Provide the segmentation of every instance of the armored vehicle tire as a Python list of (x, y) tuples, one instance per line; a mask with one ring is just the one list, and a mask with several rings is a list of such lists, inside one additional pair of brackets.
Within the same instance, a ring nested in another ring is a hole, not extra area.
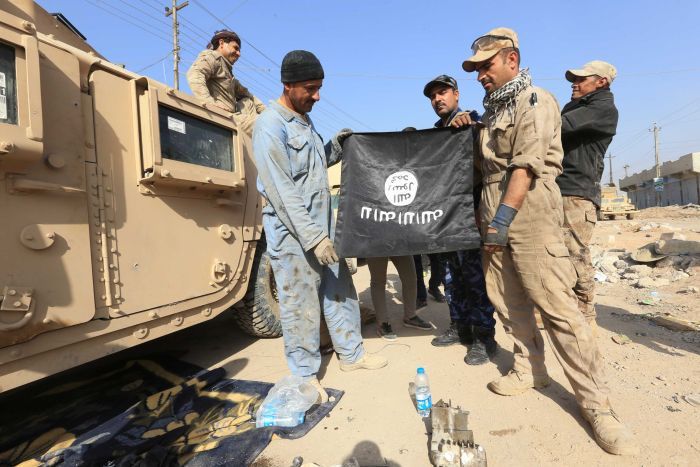
[(605, 216), (602, 211), (598, 210), (597, 213), (597, 218), (600, 222), (601, 221), (605, 220)]
[(626, 216), (628, 220), (630, 220), (634, 219), (635, 215), (634, 213), (628, 213)]
[(266, 245), (263, 238), (257, 244), (254, 260), (251, 272), (251, 278), (244, 298), (233, 309), (235, 320), (242, 331), (254, 337), (273, 338), (282, 336), (279, 306), (275, 282), (269, 256), (266, 250)]

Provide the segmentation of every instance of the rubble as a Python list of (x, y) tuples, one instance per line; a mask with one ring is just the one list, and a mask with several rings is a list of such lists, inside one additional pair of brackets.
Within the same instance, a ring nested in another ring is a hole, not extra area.
[(674, 282), (685, 279), (691, 276), (683, 271), (674, 270), (669, 278), (670, 282)]
[(669, 280), (661, 278), (655, 279), (649, 277), (642, 277), (637, 281), (633, 284), (638, 288), (656, 288), (665, 286), (669, 285)]
[(657, 243), (655, 248), (658, 254), (673, 255), (689, 255), (700, 254), (700, 242), (696, 241), (690, 241), (673, 238), (669, 240), (660, 239)]
[(635, 274), (640, 278), (647, 277), (651, 276), (652, 272), (652, 268), (646, 265), (635, 265), (627, 267), (626, 273), (630, 273)]
[(700, 290), (698, 287), (694, 286), (688, 286), (679, 290), (678, 293), (685, 294), (689, 294), (698, 293)]
[(700, 323), (697, 323), (679, 318), (676, 317), (669, 314), (659, 314), (651, 317), (651, 321), (659, 325), (675, 331), (700, 331)]

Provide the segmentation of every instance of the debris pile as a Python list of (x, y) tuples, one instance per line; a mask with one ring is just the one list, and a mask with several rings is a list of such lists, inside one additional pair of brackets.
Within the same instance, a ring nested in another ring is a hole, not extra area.
[[(661, 288), (675, 282), (682, 281), (691, 277), (700, 275), (700, 242), (687, 240), (681, 235), (676, 233), (663, 234), (658, 241), (646, 245), (632, 252), (622, 249), (611, 249), (603, 251), (593, 251), (593, 265), (597, 269), (596, 280), (603, 282), (616, 283), (621, 281), (631, 286), (642, 289)], [(697, 287), (690, 286), (683, 289), (685, 293), (697, 293)], [(643, 230), (646, 225), (640, 226), (639, 230)]]

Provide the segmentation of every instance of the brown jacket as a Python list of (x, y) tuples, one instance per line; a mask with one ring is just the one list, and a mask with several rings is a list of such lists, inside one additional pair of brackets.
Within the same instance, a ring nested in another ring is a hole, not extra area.
[(234, 113), (234, 119), (242, 129), (250, 133), (257, 114), (261, 113), (265, 108), (264, 104), (236, 79), (232, 73), (232, 66), (224, 56), (214, 50), (207, 49), (200, 53), (188, 71), (187, 76), (189, 85), (195, 97), (206, 103), (215, 104), (229, 111)]
[(485, 180), (503, 177), (510, 168), (521, 167), (530, 169), (535, 177), (549, 176), (554, 178), (562, 172), (563, 150), (561, 140), (561, 118), (557, 101), (552, 94), (542, 88), (531, 86), (520, 92), (516, 99), (515, 108), (512, 115), (507, 111), (502, 112), (494, 123), (489, 124), (492, 112), (487, 111), (481, 119), (487, 124), (480, 132), (478, 169), (480, 169)]

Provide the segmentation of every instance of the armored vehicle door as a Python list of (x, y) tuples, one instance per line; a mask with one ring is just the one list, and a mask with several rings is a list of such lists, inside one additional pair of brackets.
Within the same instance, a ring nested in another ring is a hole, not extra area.
[(89, 81), (94, 110), (95, 158), (93, 181), (98, 187), (98, 196), (91, 205), (91, 215), (101, 222), (93, 237), (97, 242), (93, 260), (98, 313), (113, 318), (149, 311), (154, 319), (226, 298), (241, 278), (243, 267), (241, 260), (249, 245), (244, 242), (244, 220), (247, 195), (243, 153), (249, 149), (243, 144), (230, 115), (218, 109), (208, 110), (199, 105), (192, 97), (145, 78), (127, 80), (106, 71), (92, 72)]

